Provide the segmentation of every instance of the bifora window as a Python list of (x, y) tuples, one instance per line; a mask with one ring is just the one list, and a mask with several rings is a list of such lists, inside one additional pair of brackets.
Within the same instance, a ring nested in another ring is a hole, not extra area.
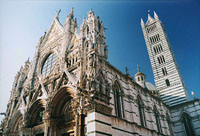
[(53, 53), (49, 55), (46, 59), (43, 64), (41, 72), (43, 76), (44, 74), (45, 76), (49, 74), (53, 68), (54, 64), (55, 66), (57, 55), (54, 53)]

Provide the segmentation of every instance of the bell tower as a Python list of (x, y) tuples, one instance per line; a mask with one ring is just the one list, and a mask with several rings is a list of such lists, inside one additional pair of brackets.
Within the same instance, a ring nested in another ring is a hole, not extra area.
[(148, 18), (146, 23), (145, 24), (142, 18), (141, 21), (141, 25), (143, 32), (151, 64), (154, 76), (155, 83), (158, 90), (159, 90), (160, 96), (165, 103), (170, 106), (176, 105), (185, 102), (189, 99), (188, 94), (181, 76), (174, 56), (171, 47), (166, 33), (163, 25), (159, 19), (158, 15), (154, 11), (154, 18), (152, 18), (148, 13)]

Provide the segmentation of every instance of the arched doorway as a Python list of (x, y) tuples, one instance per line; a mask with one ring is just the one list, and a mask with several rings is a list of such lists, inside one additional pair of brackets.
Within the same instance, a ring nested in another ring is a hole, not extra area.
[(52, 113), (51, 118), (53, 121), (50, 128), (51, 134), (59, 136), (68, 136), (70, 133), (70, 136), (74, 134), (74, 125), (75, 127), (74, 117), (71, 104), (71, 101), (73, 97), (73, 91), (71, 88), (65, 87), (63, 88), (61, 88), (54, 96), (51, 103), (52, 103), (51, 108), (52, 106)]
[(45, 109), (46, 101), (42, 99), (39, 99), (37, 100), (33, 103), (28, 111), (27, 115), (28, 117), (27, 116), (28, 122), (28, 128), (30, 128), (31, 132), (30, 131), (31, 135), (42, 136), (44, 136), (44, 127), (43, 114)]
[(18, 136), (20, 132), (20, 128), (22, 121), (22, 115), (20, 111), (17, 111), (14, 115), (10, 122), (9, 121), (9, 125), (8, 125), (10, 129), (10, 130), (9, 134), (13, 136)]

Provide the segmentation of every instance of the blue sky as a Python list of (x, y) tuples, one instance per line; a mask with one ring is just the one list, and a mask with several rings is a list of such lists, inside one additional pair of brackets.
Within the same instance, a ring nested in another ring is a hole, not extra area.
[(137, 63), (141, 67), (141, 71), (147, 75), (147, 80), (154, 83), (152, 70), (140, 24), (140, 19), (143, 18), (146, 22), (148, 10), (150, 10), (152, 15), (154, 10), (156, 11), (165, 28), (179, 67), (181, 73), (189, 93), (193, 90), (198, 98), (200, 97), (200, 46), (200, 1), (194, 0), (164, 0), (144, 1), (135, 0), (121, 1), (114, 0), (82, 1), (66, 1), (62, 0), (58, 1), (49, 0), (47, 1), (30, 0), (26, 1), (0, 1), (0, 95), (0, 112), (5, 112), (7, 104), (14, 79), (17, 72), (27, 59), (29, 56), (32, 61), (35, 52), (35, 48), (39, 39), (50, 26), (57, 11), (61, 8), (60, 21), (64, 25), (65, 18), (70, 12), (72, 7), (74, 7), (75, 16), (77, 19), (79, 27), (82, 22), (83, 17), (87, 17), (88, 11), (92, 8), (97, 16), (103, 21), (106, 28), (106, 41), (109, 51), (108, 61), (124, 73), (125, 71), (125, 66), (129, 67), (129, 72), (133, 77), (137, 70)]

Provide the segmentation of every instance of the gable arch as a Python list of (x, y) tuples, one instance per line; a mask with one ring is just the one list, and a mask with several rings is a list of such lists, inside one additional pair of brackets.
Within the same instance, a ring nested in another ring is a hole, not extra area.
[(195, 136), (195, 131), (192, 123), (192, 119), (190, 115), (191, 114), (189, 114), (186, 112), (182, 112), (181, 118), (181, 122), (184, 130), (185, 135), (188, 136)]
[(112, 81), (112, 88), (114, 88), (115, 84), (118, 88), (119, 87), (120, 92), (123, 93), (124, 93), (124, 92), (121, 85), (119, 80), (116, 78), (115, 77)]
[(74, 93), (73, 89), (71, 87), (67, 86), (65, 87), (63, 87), (56, 92), (53, 96), (51, 100), (52, 114), (52, 116), (58, 116), (62, 114), (64, 109), (66, 109), (63, 107), (65, 107), (67, 103), (73, 99), (75, 94)]
[(46, 102), (44, 99), (37, 99), (36, 101), (31, 104), (29, 109), (28, 110), (26, 117), (28, 121), (28, 126), (34, 126), (42, 123), (43, 111), (45, 110)]
[(21, 125), (23, 117), (21, 112), (18, 110), (13, 116), (9, 122), (8, 127), (9, 125), (10, 131), (9, 129), (10, 133), (18, 134), (20, 125)]
[(179, 113), (179, 120), (183, 119), (182, 118), (183, 113), (184, 115), (188, 114), (186, 115), (190, 116), (190, 112), (188, 112), (188, 111), (184, 109), (180, 111), (182, 112)]
[(162, 127), (160, 119), (160, 114), (155, 104), (153, 108), (156, 124), (158, 133), (159, 132), (162, 132)]
[(145, 125), (146, 127), (146, 123), (145, 110), (145, 106), (142, 99), (140, 95), (137, 96), (138, 109), (140, 122), (140, 125), (144, 127)]
[(113, 86), (112, 87), (114, 99), (115, 109), (116, 116), (120, 118), (124, 118), (125, 117), (124, 108), (123, 92), (123, 91), (118, 81), (116, 79), (113, 83)]

